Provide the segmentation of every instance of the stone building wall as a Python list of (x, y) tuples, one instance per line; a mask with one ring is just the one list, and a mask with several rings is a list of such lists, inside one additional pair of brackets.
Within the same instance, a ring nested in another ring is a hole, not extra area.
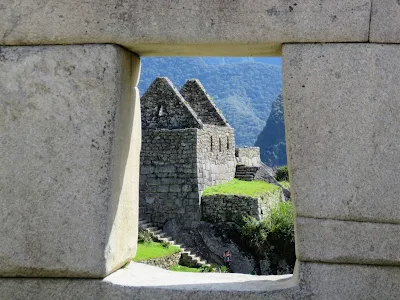
[(202, 128), (202, 122), (192, 108), (175, 87), (168, 78), (162, 77), (158, 77), (153, 82), (141, 98), (142, 128), (143, 130), (150, 129), (171, 129), (194, 128)]
[(253, 167), (260, 166), (261, 161), (260, 158), (260, 148), (258, 147), (245, 147), (243, 148), (236, 148), (235, 150), (236, 162), (239, 164), (244, 164), (244, 165)]
[(234, 130), (229, 126), (222, 126), (204, 125), (203, 130), (199, 130), (199, 134), (197, 143), (198, 165), (199, 186), (201, 190), (209, 186), (223, 183), (234, 179), (236, 162), (235, 161), (235, 151)]
[(217, 125), (222, 126), (226, 126), (227, 122), (205, 90), (200, 81), (196, 79), (191, 79), (186, 81), (186, 82), (180, 91), (181, 94), (184, 98), (190, 105), (204, 124)]
[(144, 130), (142, 134), (142, 144), (140, 172), (140, 216), (157, 225), (162, 226), (169, 219), (177, 219), (189, 223), (193, 220), (199, 219), (199, 194), (197, 172), (198, 172), (196, 151), (197, 143), (197, 129), (181, 129), (179, 130)]

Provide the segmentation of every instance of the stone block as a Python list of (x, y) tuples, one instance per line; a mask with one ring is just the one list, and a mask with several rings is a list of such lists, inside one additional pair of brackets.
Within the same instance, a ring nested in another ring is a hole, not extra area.
[(400, 25), (400, 2), (396, 0), (379, 0), (377, 1), (372, 1), (372, 9), (370, 31), (370, 42), (379, 43), (400, 43), (400, 33), (399, 29)]
[(80, 45), (69, 46), (1, 47), (0, 72), (0, 153), (0, 200), (0, 276), (61, 277), (103, 277), (120, 267), (135, 256), (136, 247), (140, 138), (140, 107), (137, 89), (132, 89), (132, 54), (118, 46), (106, 45)]
[(400, 224), (388, 224), (363, 222), (343, 221), (297, 217), (296, 220), (296, 257), (301, 261), (325, 262), (334, 263), (344, 263), (390, 265), (400, 265)]
[[(112, 43), (121, 45), (141, 55), (203, 55), (208, 56), (217, 55), (242, 56), (257, 55), (261, 56), (280, 55), (281, 43), (298, 42), (368, 42), (371, 0), (338, 0), (334, 1), (310, 0), (291, 2), (280, 0), (258, 1), (218, 1), (210, 0), (183, 2), (169, 0), (160, 5), (159, 0), (143, 0), (131, 1), (111, 0), (97, 5), (93, 10), (93, 3), (78, 0), (58, 1), (38, 4), (36, 0), (25, 0), (23, 6), (13, 2), (0, 6), (2, 20), (0, 27), (1, 45), (47, 44)], [(185, 24), (184, 31), (181, 24)]]
[(400, 112), (400, 78), (392, 74), (400, 74), (400, 45), (354, 44), (342, 44), (296, 45), (284, 45), (283, 54), (283, 87), (287, 144), (291, 182), (291, 190), (296, 208), (296, 212), (299, 216), (347, 220), (400, 223), (400, 209), (398, 175), (400, 171), (400, 123), (397, 118)]
[(73, 279), (42, 279), (32, 278), (28, 279), (18, 278), (0, 278), (0, 292), (3, 299), (22, 300), (68, 300), (85, 299), (108, 300), (150, 300), (157, 299), (161, 300), (176, 299), (206, 300), (211, 299), (219, 300), (226, 299), (238, 300), (242, 299), (251, 300), (265, 299), (274, 300), (300, 300), (300, 289), (290, 275), (260, 277), (244, 274), (224, 274), (214, 273), (200, 274), (176, 272), (165, 270), (144, 264), (136, 263), (116, 272), (102, 280), (89, 279), (85, 280)]
[(400, 267), (360, 265), (335, 264), (305, 263), (301, 262), (299, 266), (299, 281), (303, 291), (303, 299), (322, 300), (347, 300), (374, 299), (397, 300), (400, 294)]

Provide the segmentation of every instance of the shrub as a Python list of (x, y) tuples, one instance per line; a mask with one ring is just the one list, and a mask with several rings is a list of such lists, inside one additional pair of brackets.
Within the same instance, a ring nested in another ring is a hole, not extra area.
[(278, 181), (289, 181), (289, 176), (288, 167), (286, 166), (282, 166), (277, 169), (275, 175), (275, 179)]
[(164, 241), (162, 241), (161, 244), (163, 248), (169, 248), (170, 246), (170, 244), (168, 242)]
[(271, 270), (275, 275), (278, 271), (280, 259), (285, 259), (290, 269), (293, 269), (295, 261), (294, 238), (294, 217), (293, 204), (290, 202), (280, 202), (276, 203), (272, 206), (268, 217), (259, 221), (251, 217), (247, 217), (243, 218), (243, 223), (240, 230), (240, 233), (242, 240), (246, 241), (251, 252), (256, 261), (257, 274), (261, 274), (260, 265), (260, 260), (266, 257), (270, 260), (271, 266)]
[(151, 233), (146, 230), (140, 229), (139, 228), (138, 237), (138, 243), (149, 243), (153, 241), (153, 239)]

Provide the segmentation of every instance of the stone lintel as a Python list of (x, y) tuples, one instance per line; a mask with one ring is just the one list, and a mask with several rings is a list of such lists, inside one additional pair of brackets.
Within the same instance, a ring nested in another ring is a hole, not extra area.
[(34, 0), (25, 0), (23, 5), (3, 0), (5, 5), (0, 5), (2, 20), (0, 27), (0, 45), (80, 44), (91, 43), (111, 43), (121, 45), (141, 55), (182, 55), (186, 56), (207, 55), (249, 56), (280, 55), (280, 44), (294, 42), (310, 43), (321, 42), (368, 42), (371, 0), (338, 0), (334, 1), (308, 0), (291, 2), (280, 0), (258, 1), (216, 1), (212, 0), (172, 1), (146, 0), (112, 0), (100, 3), (93, 10), (93, 3), (79, 0), (44, 2), (40, 5)]

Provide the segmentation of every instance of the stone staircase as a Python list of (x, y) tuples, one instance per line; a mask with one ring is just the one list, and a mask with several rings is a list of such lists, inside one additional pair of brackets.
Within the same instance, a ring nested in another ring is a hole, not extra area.
[(189, 251), (189, 250), (185, 249), (183, 245), (176, 243), (172, 238), (168, 236), (160, 229), (154, 226), (146, 220), (141, 219), (139, 222), (139, 229), (146, 230), (152, 235), (154, 239), (160, 242), (164, 242), (170, 244), (168, 245), (173, 245), (181, 249), (181, 257), (179, 263), (184, 266), (190, 267), (194, 267), (211, 266), (207, 262)]
[(253, 167), (247, 166), (243, 164), (237, 164), (236, 167), (235, 178), (246, 181), (253, 181), (259, 168), (260, 167)]

